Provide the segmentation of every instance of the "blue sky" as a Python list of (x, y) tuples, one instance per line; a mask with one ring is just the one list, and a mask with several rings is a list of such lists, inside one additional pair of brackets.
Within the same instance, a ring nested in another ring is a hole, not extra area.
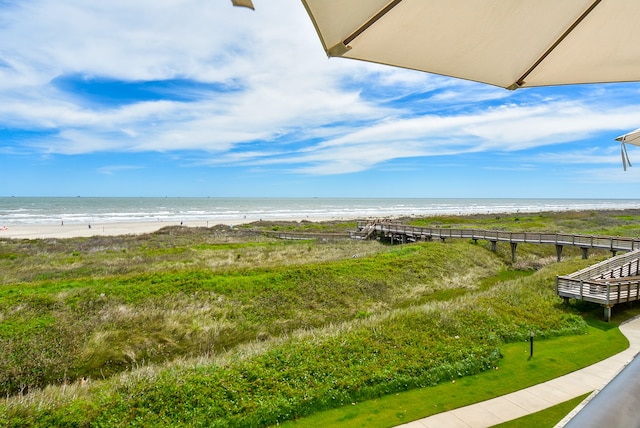
[(430, 197), (519, 197), (638, 198), (636, 186), (640, 181), (640, 148), (629, 145), (629, 157), (639, 165), (623, 172), (617, 136), (640, 127), (640, 83), (533, 88), (513, 91), (461, 80), (339, 58), (328, 59), (301, 3), (289, 0), (256, 1), (256, 11), (232, 7), (228, 0), (153, 0), (90, 2), (83, 0), (0, 0), (0, 196), (47, 196)]

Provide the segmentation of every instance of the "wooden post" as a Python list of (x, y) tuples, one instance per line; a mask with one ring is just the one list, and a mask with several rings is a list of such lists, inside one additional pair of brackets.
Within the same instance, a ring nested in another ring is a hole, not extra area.
[(588, 259), (588, 247), (582, 247), (582, 259), (584, 260)]
[(492, 240), (490, 241), (491, 245), (491, 251), (495, 252), (496, 250), (497, 245), (497, 241), (496, 240)]
[(610, 322), (611, 318), (611, 314), (613, 305), (603, 305), (604, 307), (604, 317), (606, 322)]
[(516, 257), (516, 253), (517, 243), (515, 242), (511, 242), (510, 244), (511, 248), (512, 258), (512, 262), (515, 262)]
[(562, 257), (563, 245), (557, 244), (556, 245), (557, 261), (560, 262)]

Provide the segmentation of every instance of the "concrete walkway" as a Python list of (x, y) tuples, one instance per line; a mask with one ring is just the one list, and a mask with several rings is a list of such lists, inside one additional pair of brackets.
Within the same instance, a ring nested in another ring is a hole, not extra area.
[(600, 390), (620, 372), (634, 357), (640, 350), (640, 316), (623, 323), (620, 327), (621, 332), (627, 337), (631, 346), (626, 350), (605, 360), (558, 378), (512, 393), (489, 400), (438, 414), (402, 425), (403, 428), (482, 428), (489, 427), (533, 413), (537, 412), (587, 393)]

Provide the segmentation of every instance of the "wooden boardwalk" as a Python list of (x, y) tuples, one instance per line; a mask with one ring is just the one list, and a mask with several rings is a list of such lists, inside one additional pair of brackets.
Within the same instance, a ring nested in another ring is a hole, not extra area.
[[(392, 243), (402, 243), (438, 239), (445, 240), (451, 238), (478, 240), (485, 240), (491, 242), (491, 248), (494, 252), (499, 241), (511, 244), (512, 259), (515, 260), (517, 243), (547, 244), (556, 245), (558, 261), (561, 261), (562, 247), (567, 246), (580, 247), (583, 251), (583, 258), (587, 258), (589, 249), (605, 249), (611, 251), (614, 257), (569, 275), (556, 277), (556, 293), (567, 302), (571, 298), (583, 300), (601, 304), (604, 308), (604, 317), (608, 322), (611, 317), (611, 308), (617, 303), (629, 303), (640, 299), (640, 239), (624, 237), (532, 232), (510, 232), (491, 230), (434, 228), (410, 226), (388, 222), (359, 222), (357, 232), (352, 232), (352, 238), (363, 239), (388, 239)], [(617, 252), (626, 252), (617, 256)]]
[(389, 222), (358, 222), (358, 232), (352, 232), (351, 238), (362, 239), (380, 238), (389, 240), (393, 243), (397, 242), (402, 243), (420, 241), (430, 241), (434, 239), (445, 240), (449, 238), (484, 240), (491, 242), (491, 249), (495, 251), (498, 242), (510, 243), (512, 252), (512, 256), (514, 260), (518, 243), (551, 244), (556, 246), (558, 260), (561, 260), (563, 246), (581, 247), (583, 251), (583, 258), (587, 258), (589, 249), (606, 249), (611, 251), (615, 257), (618, 251), (631, 251), (640, 249), (640, 239), (622, 237), (535, 232), (510, 232), (494, 230), (437, 228), (411, 226)]
[(288, 240), (307, 240), (330, 241), (336, 240), (347, 239), (348, 237), (346, 233), (309, 232), (302, 232), (280, 231), (260, 231), (259, 233), (275, 238), (279, 239)]

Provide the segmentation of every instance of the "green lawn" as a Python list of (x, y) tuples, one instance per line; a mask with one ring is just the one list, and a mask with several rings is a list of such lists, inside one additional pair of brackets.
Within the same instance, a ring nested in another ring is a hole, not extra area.
[(492, 428), (528, 428), (532, 427), (543, 428), (552, 428), (585, 399), (585, 398), (591, 394), (589, 393), (583, 395), (551, 407), (542, 411), (531, 414), (517, 419), (493, 426)]
[(530, 359), (530, 350), (528, 342), (515, 343), (504, 345), (501, 349), (504, 356), (499, 367), (491, 371), (459, 379), (454, 382), (414, 390), (318, 413), (310, 417), (279, 425), (285, 427), (390, 427), (456, 408), (502, 395), (540, 383), (589, 365), (622, 351), (628, 347), (628, 341), (616, 327), (595, 323), (598, 327), (590, 326), (587, 335), (554, 338), (542, 341), (534, 341), (534, 356)]

